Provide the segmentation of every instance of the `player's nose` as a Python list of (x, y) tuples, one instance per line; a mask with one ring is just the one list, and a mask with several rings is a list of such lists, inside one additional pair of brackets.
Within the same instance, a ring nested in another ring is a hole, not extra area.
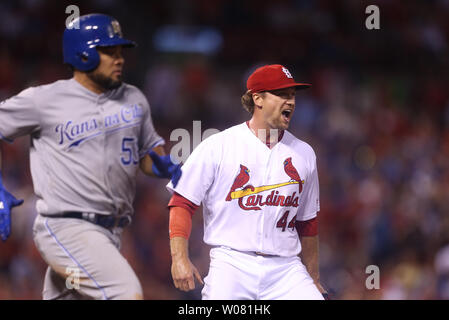
[(296, 96), (296, 94), (294, 93), (292, 94), (290, 94), (287, 99), (286, 103), (293, 107), (295, 106)]
[(124, 58), (120, 52), (119, 54), (118, 54), (114, 57), (115, 59), (114, 58), (114, 63), (118, 65), (123, 65), (125, 61)]
[(115, 51), (113, 56), (114, 60), (114, 64), (116, 64), (120, 65), (124, 63), (124, 57), (123, 57), (121, 48), (117, 48), (117, 50)]
[(285, 104), (290, 107), (293, 108), (295, 107), (295, 97), (291, 98), (290, 98), (286, 100)]

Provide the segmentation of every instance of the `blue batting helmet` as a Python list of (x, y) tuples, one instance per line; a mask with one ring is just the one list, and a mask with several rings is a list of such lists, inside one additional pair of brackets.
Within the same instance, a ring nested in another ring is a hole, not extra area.
[(102, 14), (89, 14), (81, 16), (70, 23), (65, 30), (63, 37), (63, 51), (64, 63), (70, 64), (75, 68), (82, 71), (89, 71), (94, 69), (98, 66), (100, 59), (96, 47), (114, 46), (119, 45), (127, 47), (132, 47), (137, 46), (135, 42), (123, 38), (122, 32), (118, 21), (110, 16)]

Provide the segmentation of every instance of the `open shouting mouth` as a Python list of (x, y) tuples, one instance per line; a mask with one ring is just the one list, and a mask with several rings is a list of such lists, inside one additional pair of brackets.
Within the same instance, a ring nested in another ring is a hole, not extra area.
[(291, 109), (286, 109), (281, 112), (282, 116), (283, 119), (287, 122), (289, 122), (292, 114), (293, 112), (293, 110)]

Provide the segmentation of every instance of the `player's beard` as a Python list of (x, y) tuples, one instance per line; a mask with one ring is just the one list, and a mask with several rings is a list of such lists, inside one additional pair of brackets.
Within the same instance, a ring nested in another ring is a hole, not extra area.
[(88, 72), (87, 74), (88, 78), (106, 90), (111, 90), (116, 89), (121, 86), (122, 83), (121, 76), (116, 80), (115, 80), (110, 77), (108, 77), (94, 70), (95, 71)]

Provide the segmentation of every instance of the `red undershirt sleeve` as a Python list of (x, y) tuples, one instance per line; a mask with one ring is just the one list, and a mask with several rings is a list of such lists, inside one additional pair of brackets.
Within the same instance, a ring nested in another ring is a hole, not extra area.
[(303, 221), (296, 221), (296, 229), (300, 237), (303, 236), (314, 236), (318, 235), (318, 224), (317, 217), (314, 218), (309, 220)]
[(169, 225), (169, 236), (171, 240), (174, 237), (182, 237), (186, 239), (189, 239), (192, 227), (192, 216), (197, 208), (199, 207), (187, 199), (176, 193), (175, 192), (169, 202), (168, 206), (170, 210)]

